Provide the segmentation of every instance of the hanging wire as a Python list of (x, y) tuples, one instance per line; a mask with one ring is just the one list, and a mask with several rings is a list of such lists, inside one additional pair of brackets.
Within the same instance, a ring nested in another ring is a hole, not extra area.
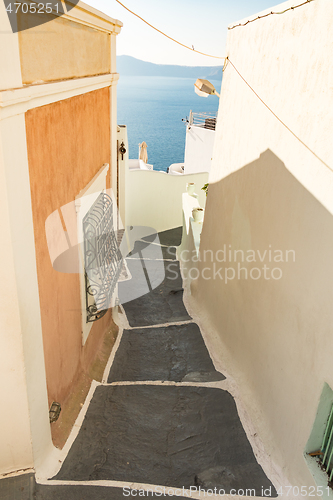
[(208, 57), (225, 60), (226, 58), (224, 57), (207, 54), (194, 49), (194, 46), (190, 47), (184, 44), (169, 36), (148, 22), (143, 18), (131, 10), (123, 4), (120, 0), (116, 0), (117, 4), (118, 3), (129, 12), (138, 18), (146, 24), (164, 36), (183, 47), (188, 49), (192, 52), (194, 52)]
[(303, 140), (298, 137), (276, 114), (264, 101), (256, 92), (241, 74), (237, 69), (230, 59), (231, 58), (227, 57), (228, 62), (229, 62), (240, 77), (250, 89), (262, 103), (275, 117), (300, 143), (311, 153), (322, 163), (330, 170), (333, 171), (333, 169), (315, 153), (310, 147), (305, 144)]
[(230, 27), (228, 27), (228, 30), (235, 29), (233, 28), (245, 26), (250, 23), (269, 16), (272, 15), (280, 15), (292, 10), (305, 5), (315, 0), (306, 0), (306, 1), (298, 5), (290, 7), (282, 11), (278, 12), (273, 12), (273, 11), (261, 16), (257, 16), (256, 18), (252, 19), (249, 20), (244, 23), (240, 23)]

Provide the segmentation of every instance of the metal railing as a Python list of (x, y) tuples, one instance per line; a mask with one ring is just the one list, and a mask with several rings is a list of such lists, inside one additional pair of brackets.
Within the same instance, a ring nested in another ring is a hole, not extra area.
[(121, 271), (123, 263), (122, 257), (114, 230), (113, 221), (113, 202), (109, 195), (102, 192), (85, 216), (83, 220), (84, 248), (85, 284), (86, 290), (86, 311), (87, 313), (86, 322), (93, 322), (104, 316), (110, 306), (111, 299)]
[(207, 113), (209, 112), (193, 113), (191, 109), (188, 122), (188, 126), (191, 127), (192, 125), (208, 129), (215, 130), (217, 117), (217, 113)]
[(327, 423), (325, 432), (321, 448), (321, 453), (320, 460), (323, 467), (326, 471), (329, 477), (329, 481), (332, 481), (333, 473), (333, 466), (332, 462), (333, 454), (333, 406)]

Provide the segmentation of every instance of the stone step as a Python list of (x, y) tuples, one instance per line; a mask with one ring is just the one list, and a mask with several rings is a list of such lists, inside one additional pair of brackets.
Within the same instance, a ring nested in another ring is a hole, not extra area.
[(150, 381), (163, 380), (179, 382), (184, 381), (195, 382), (216, 381), (226, 379), (223, 375), (216, 371), (200, 332), (199, 327), (195, 323), (155, 328), (145, 328), (124, 331), (109, 374), (108, 383), (119, 381)]
[(272, 496), (276, 496), (276, 491), (256, 460), (239, 418), (234, 400), (228, 392), (214, 388), (175, 386), (120, 385), (122, 386), (100, 386), (96, 390), (79, 433), (60, 471), (54, 479), (82, 481), (111, 480), (183, 488), (188, 488), (197, 486), (224, 489), (226, 493), (233, 489), (254, 489), (257, 497), (263, 489), (271, 488)]

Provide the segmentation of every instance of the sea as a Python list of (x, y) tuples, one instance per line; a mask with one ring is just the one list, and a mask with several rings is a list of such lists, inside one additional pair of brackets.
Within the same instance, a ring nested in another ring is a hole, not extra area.
[[(191, 111), (198, 112), (217, 113), (219, 101), (218, 96), (199, 97), (194, 91), (194, 79), (190, 78), (134, 76), (120, 76), (117, 88), (117, 120), (119, 125), (127, 125), (129, 148), (129, 159), (135, 159), (139, 158), (139, 144), (145, 141), (148, 147), (148, 163), (153, 165), (154, 170), (165, 171), (173, 163), (180, 163), (184, 161), (186, 125), (185, 121)], [(216, 89), (220, 94), (221, 81), (210, 80), (214, 85)]]

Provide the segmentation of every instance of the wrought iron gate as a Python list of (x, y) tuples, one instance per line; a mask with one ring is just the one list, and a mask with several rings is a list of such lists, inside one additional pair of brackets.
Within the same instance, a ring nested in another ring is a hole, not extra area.
[(110, 306), (111, 299), (122, 268), (123, 262), (122, 256), (118, 246), (113, 224), (113, 203), (111, 197), (102, 192), (92, 206), (83, 219), (84, 252), (85, 280), (87, 322), (92, 322), (97, 320), (104, 316)]

